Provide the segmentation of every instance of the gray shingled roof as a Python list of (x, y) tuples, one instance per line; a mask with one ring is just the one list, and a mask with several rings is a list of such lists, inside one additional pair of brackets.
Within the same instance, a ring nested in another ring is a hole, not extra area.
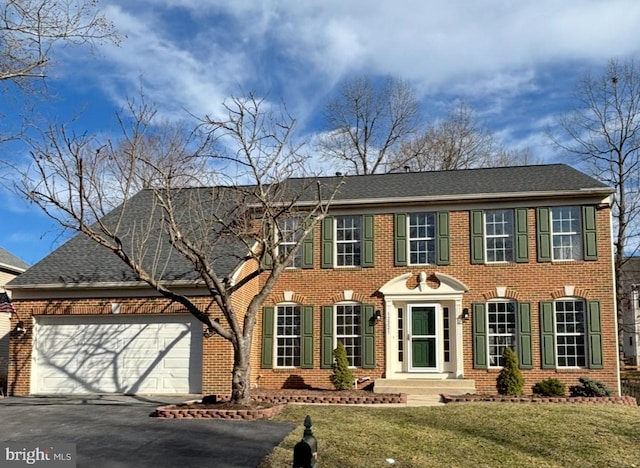
[[(579, 171), (563, 164), (554, 164), (492, 168), (483, 168), (462, 170), (382, 174), (359, 176), (329, 177), (319, 178), (323, 183), (332, 188), (342, 179), (344, 183), (335, 199), (337, 203), (353, 200), (374, 199), (406, 199), (427, 197), (436, 199), (444, 197), (465, 199), (470, 196), (498, 196), (502, 194), (526, 194), (531, 195), (555, 192), (570, 192), (583, 193), (587, 191), (601, 191), (604, 195), (612, 191), (608, 186)], [(291, 183), (305, 183), (309, 179), (292, 179)]]
[[(154, 209), (154, 196), (151, 190), (143, 190), (130, 199), (127, 204), (114, 210), (103, 219), (106, 224), (113, 226), (123, 213), (121, 225), (118, 231), (125, 249), (131, 256), (135, 251), (143, 255), (142, 263), (147, 271), (158, 273), (164, 281), (192, 281), (198, 278), (191, 263), (170, 247), (168, 236), (162, 228), (159, 221), (161, 214), (158, 208)], [(134, 272), (129, 268), (110, 250), (97, 244), (85, 235), (81, 233), (72, 238), (21, 275), (10, 282), (10, 286), (57, 284), (61, 285), (132, 282), (137, 281)], [(238, 256), (246, 252), (240, 240), (209, 236), (213, 231), (202, 234), (198, 232), (193, 237), (204, 243), (208, 241), (215, 242), (216, 248), (211, 250), (213, 254), (218, 253), (218, 257), (209, 259), (221, 275), (231, 273), (239, 261)], [(184, 195), (195, 195), (196, 200), (212, 205), (211, 188), (185, 190)], [(134, 247), (146, 235), (144, 250)], [(180, 210), (185, 217), (189, 215), (188, 210)], [(183, 232), (187, 235), (190, 227), (186, 225)]]
[[(374, 175), (318, 178), (322, 185), (332, 187), (340, 181), (344, 181), (336, 198), (337, 204), (368, 199), (372, 200), (401, 201), (429, 197), (436, 199), (446, 197), (464, 200), (484, 195), (488, 198), (502, 194), (525, 194), (529, 195), (555, 193), (583, 194), (588, 193), (606, 195), (612, 191), (607, 186), (584, 174), (563, 164), (552, 165), (528, 166), (414, 173), (399, 173)], [(120, 282), (135, 280), (134, 274), (111, 252), (80, 234), (70, 240), (11, 282), (11, 286)], [(196, 276), (190, 263), (170, 248), (167, 237), (158, 224), (151, 230), (153, 243), (144, 262), (150, 269), (152, 264), (163, 273), (163, 278), (167, 280), (194, 280)], [(138, 235), (131, 236), (149, 216), (153, 206), (153, 195), (151, 191), (142, 191), (130, 200), (126, 207), (117, 208), (104, 219), (112, 223), (124, 208), (122, 233), (125, 245)], [(212, 260), (219, 273), (230, 274), (245, 251), (244, 245), (237, 239), (216, 239), (223, 254)], [(234, 206), (216, 206), (216, 198), (211, 198), (212, 188), (197, 188), (183, 191), (201, 202), (200, 208), (211, 212), (214, 204), (216, 213), (227, 219), (233, 218)], [(285, 190), (294, 190), (317, 180), (298, 178), (287, 181)], [(187, 227), (190, 214), (187, 209), (182, 212)], [(159, 258), (153, 258), (156, 251), (162, 252)]]
[(17, 273), (19, 273), (27, 269), (29, 266), (28, 264), (9, 252), (4, 249), (0, 247), (0, 265), (9, 269)]

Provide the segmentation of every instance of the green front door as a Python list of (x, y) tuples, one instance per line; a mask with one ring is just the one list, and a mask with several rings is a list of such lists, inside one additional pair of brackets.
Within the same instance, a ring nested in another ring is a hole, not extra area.
[(410, 307), (410, 323), (409, 348), (411, 352), (410, 365), (410, 370), (416, 371), (437, 370), (438, 357), (437, 314), (437, 306), (433, 305), (416, 305)]

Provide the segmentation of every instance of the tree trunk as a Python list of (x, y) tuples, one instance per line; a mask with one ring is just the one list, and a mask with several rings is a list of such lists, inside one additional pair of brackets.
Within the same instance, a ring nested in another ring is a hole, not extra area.
[(232, 385), (231, 402), (236, 404), (243, 405), (249, 404), (250, 400), (250, 379), (251, 375), (249, 358), (251, 347), (249, 343), (244, 341), (240, 336), (234, 342), (234, 364), (232, 374)]

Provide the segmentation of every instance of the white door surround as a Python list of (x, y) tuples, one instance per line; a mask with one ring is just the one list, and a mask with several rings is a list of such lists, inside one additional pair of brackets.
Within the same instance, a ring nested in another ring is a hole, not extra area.
[[(436, 271), (432, 277), (437, 280), (437, 287), (431, 287), (427, 282), (427, 273), (421, 272), (417, 275), (417, 283), (415, 287), (407, 286), (410, 279), (416, 274), (410, 272), (398, 276), (385, 283), (378, 291), (384, 295), (385, 317), (385, 360), (386, 364), (385, 375), (386, 379), (427, 378), (437, 379), (450, 378), (463, 379), (463, 340), (462, 297), (468, 290), (465, 284), (453, 277)], [(423, 306), (435, 306), (436, 310), (436, 366), (422, 369), (412, 365), (411, 332), (411, 309)], [(447, 340), (444, 340), (444, 327), (446, 327)]]

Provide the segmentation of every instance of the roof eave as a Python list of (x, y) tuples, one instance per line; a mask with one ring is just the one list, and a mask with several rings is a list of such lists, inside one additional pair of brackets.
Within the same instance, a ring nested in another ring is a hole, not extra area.
[[(334, 199), (330, 205), (335, 206), (376, 205), (385, 205), (427, 202), (432, 203), (445, 202), (449, 203), (454, 202), (464, 203), (462, 202), (482, 201), (500, 199), (537, 199), (560, 198), (572, 198), (588, 196), (608, 196), (614, 191), (606, 186), (601, 188), (593, 188), (565, 191), (549, 191), (497, 193), (491, 193), (457, 194), (433, 196), (411, 197), (397, 197), (375, 198), (353, 199), (342, 200), (338, 199)], [(316, 205), (317, 201), (303, 201), (296, 204), (300, 206)]]
[[(13, 290), (53, 290), (92, 289), (96, 290), (105, 289), (152, 289), (148, 283), (140, 281), (116, 281), (112, 282), (92, 282), (70, 283), (23, 284), (18, 284), (14, 285), (8, 284), (6, 289)], [(178, 280), (174, 281), (165, 281), (161, 284), (172, 287), (196, 287), (203, 286), (204, 282), (200, 280)]]

